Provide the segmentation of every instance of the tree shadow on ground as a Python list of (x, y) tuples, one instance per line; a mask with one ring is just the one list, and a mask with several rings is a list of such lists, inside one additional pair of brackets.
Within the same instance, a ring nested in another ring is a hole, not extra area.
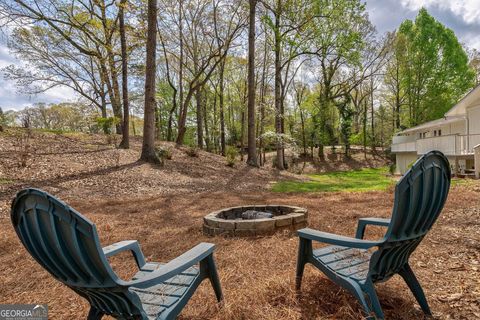
[(63, 176), (50, 178), (42, 180), (17, 180), (15, 184), (10, 185), (0, 196), (0, 200), (4, 200), (11, 197), (11, 192), (17, 191), (21, 189), (30, 187), (35, 188), (55, 187), (56, 188), (62, 189), (59, 184), (71, 181), (84, 179), (89, 178), (96, 176), (100, 176), (109, 174), (113, 172), (134, 168), (144, 163), (140, 161), (134, 162), (116, 166), (111, 166), (95, 170), (85, 171)]
[[(302, 290), (297, 293), (297, 300), (302, 314), (301, 319), (314, 319), (321, 315), (328, 318), (341, 319), (364, 319), (366, 315), (357, 300), (346, 290), (337, 285), (322, 275), (316, 275), (317, 279), (312, 282), (311, 277), (303, 279)], [(423, 314), (423, 312), (414, 307), (413, 299), (406, 300), (401, 298), (399, 293), (394, 290), (394, 286), (389, 286), (387, 281), (387, 283), (376, 286), (377, 293), (386, 319), (432, 319)]]

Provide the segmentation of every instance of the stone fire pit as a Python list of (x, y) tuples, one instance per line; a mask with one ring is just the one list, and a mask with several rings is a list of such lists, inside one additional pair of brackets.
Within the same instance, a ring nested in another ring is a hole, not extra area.
[(204, 217), (204, 222), (203, 229), (205, 234), (209, 235), (248, 236), (267, 235), (272, 234), (278, 230), (289, 230), (294, 231), (303, 228), (307, 226), (307, 217), (308, 213), (306, 209), (300, 207), (279, 205), (252, 205), (250, 206), (233, 207), (213, 212)]

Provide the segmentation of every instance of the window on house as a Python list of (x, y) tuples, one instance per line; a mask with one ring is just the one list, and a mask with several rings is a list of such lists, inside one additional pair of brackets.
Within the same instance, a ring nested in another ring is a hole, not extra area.
[(440, 130), (438, 130), (438, 136), (441, 136), (442, 135), (442, 131)]
[(437, 131), (435, 129), (434, 131), (434, 135), (436, 138), (437, 135)]

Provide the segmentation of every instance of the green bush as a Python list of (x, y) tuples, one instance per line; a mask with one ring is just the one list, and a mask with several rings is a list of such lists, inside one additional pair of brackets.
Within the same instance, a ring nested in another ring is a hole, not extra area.
[(164, 160), (171, 160), (172, 158), (172, 149), (167, 147), (159, 147), (155, 149), (157, 156), (162, 162), (163, 164)]
[(396, 170), (396, 165), (397, 164), (393, 163), (391, 165), (390, 163), (389, 170), (389, 171), (391, 175), (394, 175)]
[(191, 146), (187, 148), (185, 152), (188, 156), (193, 157), (198, 157), (198, 148), (193, 146)]
[(100, 117), (96, 119), (96, 120), (98, 127), (99, 127), (103, 128), (104, 132), (108, 134), (112, 133), (112, 128), (120, 122), (120, 119), (116, 117), (110, 117), (102, 118), (104, 117)]
[(238, 157), (238, 151), (235, 147), (229, 146), (227, 146), (226, 151), (226, 156), (227, 166), (231, 167), (235, 167), (234, 166), (236, 162), (236, 158)]

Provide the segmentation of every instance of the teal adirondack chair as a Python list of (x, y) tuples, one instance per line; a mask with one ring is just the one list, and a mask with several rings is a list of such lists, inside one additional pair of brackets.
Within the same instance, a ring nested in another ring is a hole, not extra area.
[[(202, 243), (166, 264), (154, 263), (147, 263), (137, 241), (123, 241), (101, 248), (95, 225), (75, 210), (47, 193), (36, 189), (26, 189), (18, 193), (12, 204), (11, 217), (14, 228), (22, 243), (37, 262), (56, 278), (88, 301), (91, 307), (87, 319), (92, 320), (101, 319), (103, 315), (110, 315), (118, 319), (175, 319), (203, 280), (208, 278), (213, 286), (218, 302), (223, 299), (221, 288), (213, 257), (214, 244)], [(132, 251), (139, 270), (130, 282), (119, 279), (112, 269), (107, 258), (123, 251)]]
[[(395, 194), (395, 200), (391, 219), (369, 218), (360, 219), (355, 238), (346, 237), (305, 228), (298, 231), (300, 242), (297, 264), (296, 287), (300, 289), (305, 263), (311, 263), (337, 284), (347, 289), (358, 299), (367, 315), (371, 316), (373, 312), (378, 319), (384, 319), (384, 315), (374, 287), (374, 283), (386, 281), (394, 275), (398, 274), (403, 277), (424, 312), (430, 316), (431, 312), (423, 291), (409, 264), (409, 258), (436, 221), (444, 205), (449, 191), (451, 175), (450, 168), (447, 158), (440, 152), (434, 150), (422, 156), (396, 185)], [(387, 230), (383, 239), (375, 241), (363, 240), (364, 230), (367, 225), (386, 226)], [(312, 240), (332, 245), (315, 250), (312, 250)]]

